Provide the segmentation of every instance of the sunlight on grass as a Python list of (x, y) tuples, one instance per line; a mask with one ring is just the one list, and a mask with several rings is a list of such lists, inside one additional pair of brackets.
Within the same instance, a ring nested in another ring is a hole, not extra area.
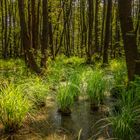
[[(95, 65), (84, 65), (85, 60), (77, 57), (66, 58), (64, 55), (57, 57), (55, 61), (48, 59), (48, 68), (45, 74), (40, 76), (28, 71), (21, 60), (13, 61), (14, 60), (6, 61), (0, 60), (1, 63), (0, 68), (4, 69), (4, 72), (1, 73), (0, 84), (0, 119), (5, 128), (5, 131), (16, 131), (21, 127), (24, 120), (29, 112), (33, 109), (36, 110), (41, 109), (37, 107), (44, 107), (47, 103), (47, 99), (48, 95), (53, 97), (55, 99), (58, 106), (58, 111), (63, 115), (69, 115), (73, 113), (71, 109), (75, 102), (85, 97), (89, 99), (92, 108), (97, 106), (98, 107), (106, 101), (106, 97), (110, 94), (110, 89), (117, 88), (118, 94), (115, 93), (115, 95), (108, 98), (117, 98), (113, 104), (114, 110), (113, 109), (109, 112), (109, 116), (99, 121), (103, 121), (107, 123), (101, 128), (108, 127), (110, 128), (112, 132), (111, 136), (117, 138), (125, 140), (132, 140), (135, 132), (135, 124), (140, 122), (140, 109), (139, 105), (140, 97), (140, 82), (139, 77), (136, 77), (136, 80), (129, 85), (131, 86), (126, 88), (127, 82), (127, 74), (125, 62), (122, 60), (115, 60), (111, 61), (110, 66), (103, 69), (100, 62)], [(12, 68), (14, 68), (14, 72), (11, 72)], [(13, 84), (6, 84), (11, 83)]]
[(49, 85), (44, 81), (40, 78), (38, 77), (30, 77), (32, 78), (28, 78), (27, 80), (24, 80), (22, 85), (21, 86), (22, 89), (25, 95), (27, 95), (30, 100), (36, 104), (34, 105), (40, 106), (44, 106), (46, 103), (46, 98), (49, 93)]
[(104, 78), (104, 74), (102, 70), (98, 69), (96, 70), (95, 70), (89, 74), (87, 81), (87, 93), (91, 102), (91, 104), (93, 104), (95, 106), (99, 106), (103, 101), (105, 97), (106, 86), (107, 86), (106, 82)]
[(127, 78), (127, 71), (125, 62), (122, 60), (112, 60), (110, 64), (110, 70), (112, 71), (114, 78), (114, 84), (115, 86), (120, 85), (126, 85), (127, 81), (128, 81)]
[(71, 107), (74, 103), (74, 98), (72, 93), (71, 95), (71, 92), (70, 87), (68, 83), (65, 84), (67, 85), (61, 85), (59, 88), (57, 96), (57, 102), (60, 109), (63, 113), (68, 113), (66, 112), (70, 113), (70, 109)]
[(19, 128), (20, 128), (27, 114), (30, 110), (32, 105), (28, 99), (27, 96), (25, 96), (19, 88), (14, 86), (13, 84), (8, 84), (1, 87), (0, 92), (0, 120), (4, 126), (6, 132), (10, 132), (15, 131)]

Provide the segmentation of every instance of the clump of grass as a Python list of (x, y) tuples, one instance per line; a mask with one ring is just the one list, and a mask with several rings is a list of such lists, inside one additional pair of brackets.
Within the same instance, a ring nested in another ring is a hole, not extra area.
[(80, 64), (84, 63), (85, 60), (82, 58), (73, 56), (73, 57), (65, 59), (64, 60), (64, 64), (69, 65), (75, 66), (79, 66)]
[(32, 77), (34, 78), (27, 79), (27, 81), (21, 86), (24, 88), (22, 88), (25, 94), (29, 96), (28, 97), (36, 106), (41, 107), (45, 106), (46, 102), (46, 98), (48, 94), (49, 90), (49, 85), (46, 84), (45, 81), (44, 82), (41, 78), (37, 77)]
[(117, 109), (115, 113), (110, 113), (110, 116), (106, 118), (99, 121), (98, 123), (101, 122), (105, 121), (106, 122), (104, 126), (102, 126), (102, 128), (107, 127), (111, 127), (109, 128), (113, 130), (111, 131), (111, 136), (117, 139), (122, 140), (131, 140), (135, 139), (136, 131), (136, 126), (140, 124), (140, 106), (138, 101), (137, 96), (133, 95), (135, 94), (132, 88), (128, 89), (126, 89), (121, 93), (117, 102), (115, 105), (117, 106)]
[(70, 109), (74, 102), (74, 99), (72, 94), (71, 93), (70, 87), (68, 83), (67, 84), (62, 86), (63, 85), (60, 86), (57, 94), (57, 100), (59, 108), (59, 112), (60, 112), (65, 115), (70, 115), (71, 113), (71, 109)]
[(135, 134), (136, 130), (135, 125), (140, 123), (140, 110), (139, 99), (137, 95), (137, 92), (134, 88), (132, 84), (131, 86), (123, 90), (116, 104), (117, 108), (118, 111), (114, 114), (116, 116), (111, 117), (109, 121), (110, 121), (111, 125), (112, 129), (113, 127), (113, 132), (114, 136), (115, 136), (120, 139), (126, 140), (130, 140), (134, 139)]
[(125, 62), (122, 60), (113, 60), (110, 65), (110, 68), (113, 73), (114, 79), (114, 85), (115, 87), (119, 85), (126, 85), (127, 81), (127, 71)]
[(0, 75), (0, 77), (2, 77), (8, 81), (12, 83), (14, 82), (14, 83), (19, 81), (24, 77), (25, 77), (26, 74), (27, 76), (27, 68), (23, 60), (19, 59), (15, 60), (13, 59), (9, 59), (7, 60), (0, 60), (0, 72), (1, 70)]
[(16, 131), (21, 127), (24, 120), (26, 116), (30, 109), (31, 105), (31, 104), (28, 99), (22, 92), (19, 88), (11, 84), (8, 84), (0, 88), (0, 120), (2, 123), (6, 132), (14, 132)]
[(130, 88), (134, 91), (132, 92), (135, 92), (135, 97), (136, 95), (135, 99), (136, 97), (140, 102), (140, 93), (139, 95), (140, 91), (140, 77), (138, 76), (136, 76), (134, 82), (133, 80), (130, 84)]
[(104, 78), (104, 72), (103, 74), (102, 70), (95, 70), (89, 74), (87, 82), (87, 93), (91, 102), (91, 107), (96, 110), (103, 101), (105, 97), (106, 83), (105, 79)]
[(121, 113), (115, 116), (107, 118), (108, 124), (109, 125), (110, 125), (113, 131), (113, 137), (115, 137), (122, 140), (132, 140), (135, 134), (135, 124), (137, 123), (138, 117), (140, 120), (140, 109), (129, 108), (128, 106), (123, 108)]
[(78, 97), (80, 93), (81, 80), (82, 76), (81, 78), (82, 72), (80, 72), (77, 70), (76, 72), (72, 73), (72, 74), (69, 79), (69, 89), (75, 100), (78, 100)]
[(65, 70), (66, 68), (64, 66), (64, 61), (65, 57), (63, 55), (59, 57), (56, 57), (55, 61), (49, 60), (48, 65), (48, 71), (47, 69), (48, 77), (47, 75), (48, 81), (53, 85), (51, 86), (56, 86), (63, 78), (65, 80), (66, 79), (65, 74)]
[(135, 136), (136, 132), (136, 125), (139, 125), (140, 123), (140, 106), (135, 104), (135, 101), (132, 99), (129, 98), (132, 96), (128, 95), (130, 97), (122, 97), (126, 99), (121, 99), (119, 108), (119, 112), (115, 113), (116, 114), (111, 115), (111, 117), (106, 118), (107, 124), (107, 125), (111, 127), (113, 133), (113, 137), (114, 137), (121, 140), (133, 140)]

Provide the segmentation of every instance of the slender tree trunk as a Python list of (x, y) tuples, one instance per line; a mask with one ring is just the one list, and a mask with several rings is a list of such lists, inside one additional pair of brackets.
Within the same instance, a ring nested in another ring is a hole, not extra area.
[(110, 30), (111, 20), (112, 6), (112, 0), (108, 0), (107, 16), (106, 20), (105, 35), (104, 51), (103, 54), (103, 64), (108, 64), (108, 51), (110, 39)]
[(7, 44), (8, 40), (7, 38), (8, 26), (8, 20), (7, 22), (8, 16), (7, 17), (8, 13), (6, 12), (8, 12), (7, 7), (8, 5), (6, 0), (5, 1), (5, 25), (4, 30), (5, 28), (4, 35), (4, 40), (5, 38), (4, 45), (4, 58), (7, 58), (8, 56), (8, 42)]
[(99, 43), (100, 45), (99, 34), (99, 29), (100, 31), (99, 24), (99, 12), (100, 4), (100, 0), (96, 0), (96, 4), (95, 8), (96, 6), (95, 11), (96, 11), (95, 14), (95, 51), (98, 52), (99, 52), (100, 48), (98, 47), (100, 46)]
[(105, 17), (106, 13), (105, 15), (106, 11), (106, 0), (103, 0), (103, 6), (102, 19), (102, 25), (101, 38), (101, 44), (100, 57), (102, 56), (104, 43), (104, 36), (105, 24), (105, 20), (106, 18)]
[(128, 70), (128, 77), (130, 81), (134, 79), (135, 69), (135, 61), (137, 58), (138, 54), (136, 42), (136, 35), (134, 31), (132, 16), (132, 0), (121, 0), (117, 1), (119, 2), (119, 13), (121, 25), (122, 35), (123, 35), (124, 47), (126, 59), (127, 68)]
[(32, 20), (32, 44), (35, 54), (37, 54), (37, 50), (38, 48), (37, 44), (38, 38), (37, 39), (38, 34), (37, 36), (38, 31), (37, 33), (38, 27), (37, 22), (36, 9), (36, 0), (31, 0), (31, 6)]
[(27, 25), (25, 21), (24, 5), (24, 0), (18, 0), (18, 4), (19, 12), (20, 20), (21, 36), (23, 42), (23, 46), (25, 53), (27, 56), (27, 62), (30, 68), (34, 71), (39, 74), (41, 72), (35, 61), (34, 54), (33, 56), (32, 49), (32, 42), (27, 30)]
[(48, 31), (49, 33), (48, 28), (48, 0), (42, 0), (43, 12), (43, 24), (42, 39), (41, 51), (42, 55), (41, 62), (41, 66), (42, 68), (46, 68), (47, 66), (46, 65), (47, 59), (48, 55), (47, 57), (48, 53), (47, 55), (48, 51), (47, 53), (48, 49)]
[(89, 23), (88, 28), (88, 46), (87, 59), (87, 63), (91, 63), (92, 55), (93, 40), (93, 16), (94, 18), (93, 9), (93, 0), (88, 0), (88, 21), (89, 19), (88, 23), (89, 21), (88, 25)]

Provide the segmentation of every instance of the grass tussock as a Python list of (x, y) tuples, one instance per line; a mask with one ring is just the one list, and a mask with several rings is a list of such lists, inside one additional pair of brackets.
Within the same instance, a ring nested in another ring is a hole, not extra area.
[(96, 104), (97, 106), (101, 104), (101, 103), (104, 99), (105, 97), (106, 86), (106, 82), (104, 78), (104, 74), (102, 70), (96, 69), (98, 70), (95, 70), (88, 75), (87, 84), (87, 95), (88, 95), (91, 102), (91, 104)]
[(66, 113), (70, 114), (71, 112), (70, 108), (71, 108), (74, 103), (74, 97), (72, 93), (71, 92), (70, 86), (71, 87), (68, 83), (65, 85), (61, 85), (59, 88), (57, 95), (57, 101), (59, 108), (60, 111), (61, 109), (61, 112), (65, 113), (68, 114)]
[(6, 132), (13, 132), (17, 130), (21, 127), (23, 122), (30, 110), (32, 105), (28, 99), (27, 96), (25, 96), (19, 88), (14, 86), (13, 84), (8, 84), (3, 87), (0, 88), (0, 120), (2, 123)]

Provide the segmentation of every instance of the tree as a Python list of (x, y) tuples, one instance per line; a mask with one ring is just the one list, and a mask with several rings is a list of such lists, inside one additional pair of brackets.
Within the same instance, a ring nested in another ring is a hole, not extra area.
[(132, 17), (132, 0), (118, 0), (119, 9), (119, 13), (121, 25), (122, 34), (123, 38), (125, 54), (126, 58), (126, 62), (128, 71), (128, 76), (129, 80), (133, 80), (134, 79), (135, 71), (135, 61), (138, 57), (138, 52), (136, 42), (136, 35), (134, 29)]
[(88, 0), (88, 25), (89, 23), (88, 28), (88, 42), (87, 57), (87, 63), (91, 63), (92, 54), (93, 48), (92, 49), (93, 45), (93, 22), (94, 18), (93, 7), (93, 0)]
[(99, 33), (100, 30), (99, 25), (99, 16), (100, 4), (100, 0), (96, 0), (96, 3), (95, 8), (96, 6), (95, 11), (96, 11), (95, 14), (95, 48), (96, 52), (99, 52), (100, 48), (99, 49), (100, 45), (99, 47), (100, 41), (100, 37), (99, 39), (100, 33), (99, 35), (100, 31)]
[(41, 59), (41, 67), (46, 68), (47, 54), (48, 56), (47, 52), (48, 46), (48, 31), (49, 33), (48, 28), (49, 27), (48, 24), (49, 26), (48, 21), (48, 0), (42, 0), (43, 12), (43, 23), (42, 38), (41, 53), (42, 54)]
[(108, 51), (110, 39), (110, 31), (111, 19), (112, 5), (112, 0), (108, 0), (107, 16), (106, 19), (105, 34), (105, 38), (104, 42), (105, 40), (104, 44), (103, 59), (103, 63), (106, 64), (108, 63)]
[(30, 68), (34, 71), (39, 74), (41, 72), (35, 61), (35, 60), (32, 49), (32, 44), (31, 37), (28, 32), (27, 27), (27, 25), (25, 21), (24, 5), (24, 0), (18, 0), (18, 6), (19, 12), (20, 22), (21, 34), (21, 38), (23, 42), (24, 53), (26, 54), (27, 59), (27, 63)]

